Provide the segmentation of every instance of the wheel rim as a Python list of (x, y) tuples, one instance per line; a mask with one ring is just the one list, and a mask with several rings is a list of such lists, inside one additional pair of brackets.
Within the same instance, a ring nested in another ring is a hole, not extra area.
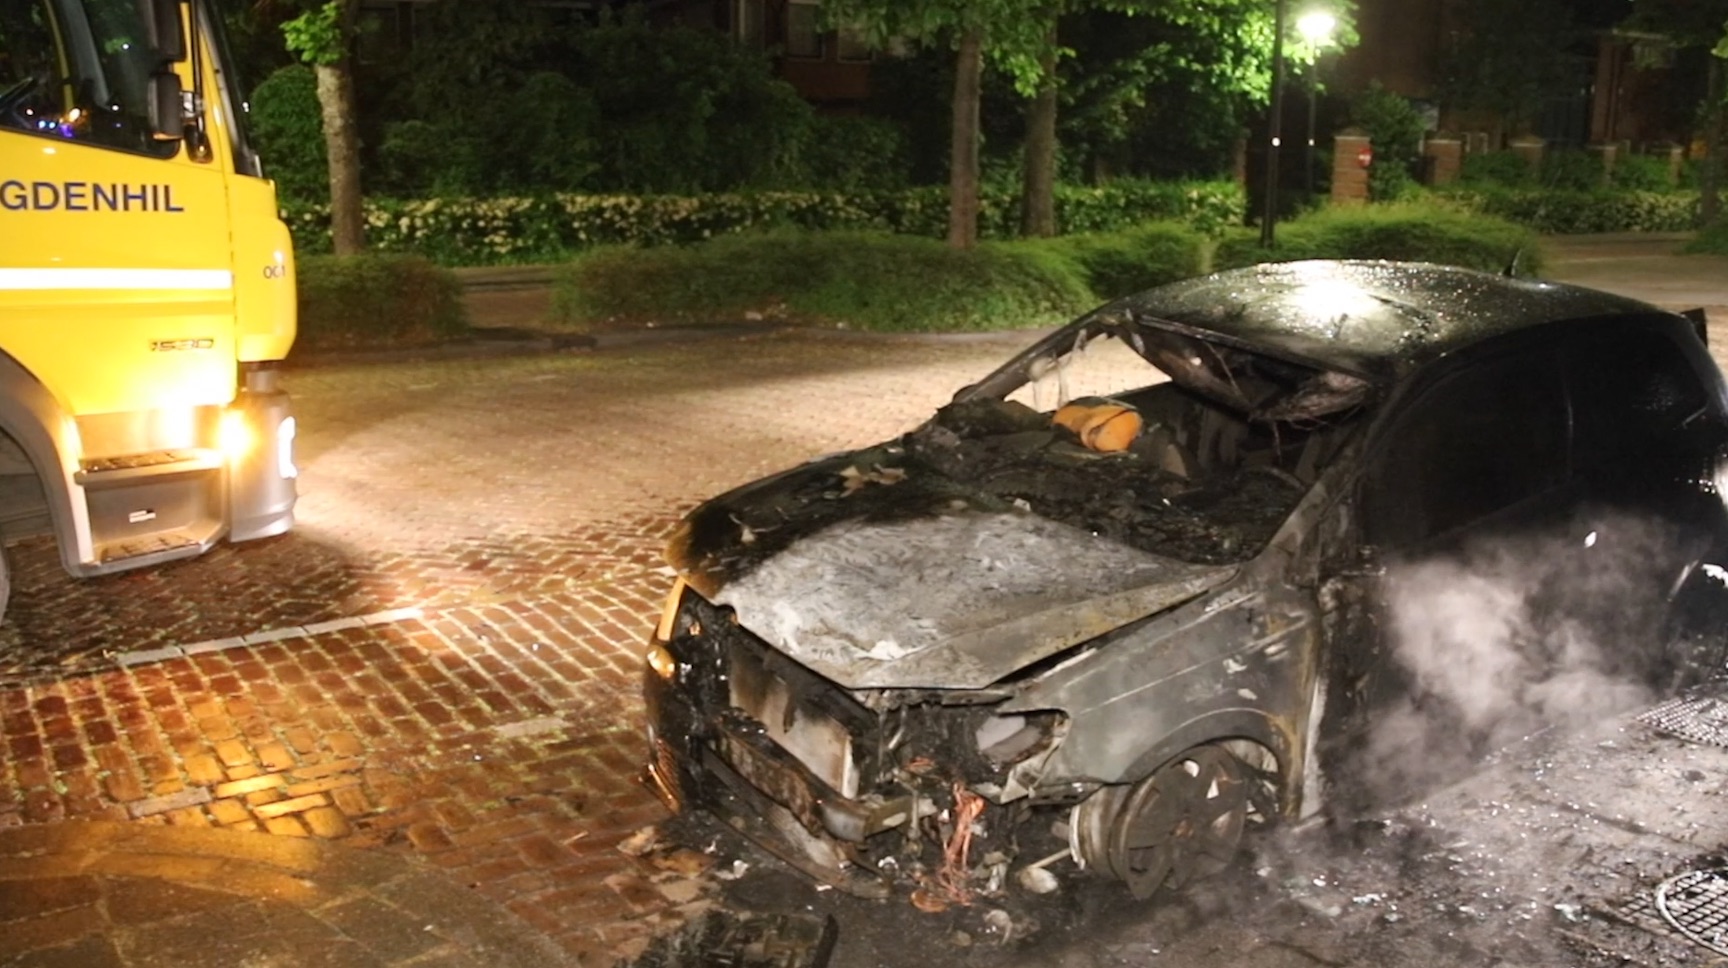
[(1123, 804), (1115, 824), (1110, 855), (1111, 867), (1137, 898), (1147, 898), (1164, 884), (1179, 889), (1193, 880), (1225, 869), (1237, 856), (1249, 808), (1250, 787), (1241, 764), (1228, 752), (1216, 746), (1201, 746), (1188, 751), (1136, 785)]

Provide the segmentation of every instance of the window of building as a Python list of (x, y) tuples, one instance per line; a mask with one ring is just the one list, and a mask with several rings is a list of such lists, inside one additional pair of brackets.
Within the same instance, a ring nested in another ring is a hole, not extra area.
[(815, 0), (792, 0), (786, 6), (786, 28), (785, 51), (788, 56), (804, 58), (821, 58), (824, 53), (819, 17), (819, 3)]
[(872, 51), (863, 32), (854, 28), (843, 27), (836, 32), (836, 54), (840, 61), (867, 61), (871, 59)]
[(764, 0), (734, 0), (732, 12), (732, 33), (735, 40), (749, 47), (763, 47), (766, 39)]

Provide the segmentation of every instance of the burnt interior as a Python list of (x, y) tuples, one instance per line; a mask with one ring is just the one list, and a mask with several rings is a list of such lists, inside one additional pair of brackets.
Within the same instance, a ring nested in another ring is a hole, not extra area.
[(1325, 465), (1351, 422), (1347, 414), (1297, 421), (1257, 420), (1231, 410), (1177, 384), (1166, 382), (1113, 397), (1137, 409), (1145, 423), (1143, 432), (1126, 451), (1104, 455), (1084, 448), (1067, 430), (1052, 426), (1051, 416), (1015, 402), (986, 398), (953, 403), (905, 439), (908, 459), (974, 489), (1044, 516), (1149, 552), (1198, 563), (1229, 563), (1245, 560), (1262, 549)]

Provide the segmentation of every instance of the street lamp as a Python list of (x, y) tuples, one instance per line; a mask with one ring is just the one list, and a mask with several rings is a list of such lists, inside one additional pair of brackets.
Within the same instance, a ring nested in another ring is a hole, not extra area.
[(1307, 133), (1304, 162), (1305, 187), (1309, 196), (1313, 195), (1317, 86), (1318, 76), (1319, 52), (1330, 44), (1332, 35), (1337, 23), (1335, 16), (1325, 11), (1317, 10), (1309, 12), (1297, 19), (1297, 30), (1315, 51), (1314, 61), (1310, 68), (1308, 83), (1308, 104)]

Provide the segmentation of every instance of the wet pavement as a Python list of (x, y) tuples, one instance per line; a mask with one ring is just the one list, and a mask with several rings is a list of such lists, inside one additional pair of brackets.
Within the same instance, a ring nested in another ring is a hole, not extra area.
[[(906, 429), (1028, 339), (1025, 334), (940, 339), (762, 333), (529, 355), (386, 360), (301, 367), (288, 380), (301, 420), (302, 498), (296, 532), (157, 570), (85, 582), (66, 579), (46, 541), (13, 544), (14, 603), (0, 635), (0, 964), (539, 964), (611, 964), (722, 900), (835, 908), (844, 915), (835, 965), (951, 963), (1126, 964), (1547, 964), (1560, 931), (1591, 939), (1639, 894), (1721, 846), (1727, 752), (1659, 736), (1619, 718), (1593, 738), (1543, 737), (1506, 754), (1483, 775), (1351, 830), (1296, 829), (1272, 839), (1258, 868), (1147, 915), (1094, 884), (1052, 898), (1038, 948), (1020, 949), (1020, 928), (977, 910), (907, 924), (911, 909), (856, 908), (768, 874), (772, 867), (716, 835), (714, 853), (642, 844), (637, 831), (667, 818), (635, 780), (641, 747), (636, 679), (641, 642), (670, 583), (658, 546), (679, 513), (697, 499), (808, 456), (862, 445)], [(1709, 307), (1728, 324), (1728, 260), (1672, 257), (1676, 239), (1595, 238), (1552, 245), (1549, 276), (1643, 296), (1671, 308)], [(1603, 936), (1649, 963), (1707, 963), (1709, 952), (1638, 929)], [(1548, 947), (1522, 949), (1473, 925), (1512, 922)], [(728, 882), (703, 871), (749, 857), (753, 876)], [(521, 313), (539, 297), (506, 291)], [(1058, 923), (1093, 932), (1080, 945)]]

